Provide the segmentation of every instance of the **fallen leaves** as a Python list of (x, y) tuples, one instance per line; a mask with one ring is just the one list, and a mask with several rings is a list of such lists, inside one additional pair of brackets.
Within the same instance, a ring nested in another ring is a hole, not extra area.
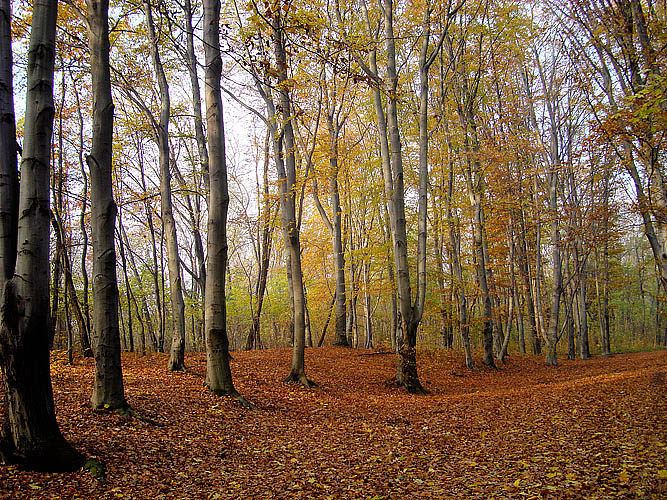
[[(432, 394), (413, 397), (386, 383), (394, 370), (394, 356), (357, 356), (358, 351), (342, 348), (307, 349), (306, 372), (320, 387), (308, 389), (280, 382), (289, 366), (290, 350), (235, 353), (232, 365), (237, 389), (257, 407), (250, 412), (233, 400), (213, 397), (202, 386), (200, 377), (182, 373), (166, 373), (164, 355), (123, 355), (127, 397), (134, 410), (147, 421), (86, 409), (92, 378), (92, 360), (77, 359), (74, 367), (64, 366), (65, 359), (55, 360), (53, 374), (58, 418), (65, 435), (84, 454), (107, 465), (107, 482), (100, 484), (83, 471), (71, 474), (33, 474), (0, 465), (0, 498), (209, 499), (247, 498), (390, 499), (415, 498), (592, 498), (664, 498), (667, 493), (667, 421), (667, 393), (665, 382), (667, 351), (563, 363), (557, 370), (545, 368), (541, 359), (516, 355), (500, 370), (465, 371), (460, 354), (438, 351), (419, 354), (420, 375)], [(190, 354), (186, 364), (203, 371), (204, 355)]]

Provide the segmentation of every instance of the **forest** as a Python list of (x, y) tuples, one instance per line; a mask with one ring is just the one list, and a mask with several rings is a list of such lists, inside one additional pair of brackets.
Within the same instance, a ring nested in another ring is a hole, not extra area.
[[(0, 459), (26, 470), (69, 473), (83, 467), (99, 480), (105, 467), (87, 445), (80, 452), (58, 410), (65, 395), (87, 388), (79, 403), (120, 422), (167, 426), (140, 396), (161, 391), (131, 384), (168, 378), (173, 398), (199, 398), (178, 384), (204, 384), (207, 399), (224, 395), (249, 412), (279, 405), (247, 380), (239, 365), (296, 386), (281, 386), (303, 398), (332, 391), (331, 373), (356, 361), (373, 372), (381, 365), (394, 390), (383, 388), (382, 399), (423, 395), (428, 403), (399, 402), (422, 413), (455, 377), (499, 388), (518, 382), (509, 377), (525, 372), (527, 384), (578, 379), (590, 365), (605, 384), (633, 363), (648, 371), (629, 376), (642, 397), (663, 383), (667, 332), (667, 136), (667, 3), (656, 0), (313, 0), (201, 0), (61, 0), (0, 0), (0, 349), (2, 412)], [(665, 426), (650, 410), (637, 425)], [(651, 477), (665, 478), (665, 465), (651, 461)], [(282, 372), (261, 372), (276, 359), (283, 359)], [(655, 354), (619, 358), (618, 353), (657, 350)], [(352, 381), (337, 381), (342, 395)], [(392, 489), (367, 498), (390, 498)], [(663, 481), (646, 486), (656, 493)]]

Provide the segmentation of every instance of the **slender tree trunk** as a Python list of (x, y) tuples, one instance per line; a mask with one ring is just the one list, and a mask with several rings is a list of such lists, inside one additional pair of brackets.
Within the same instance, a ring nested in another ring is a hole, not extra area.
[(331, 320), (332, 310), (334, 307), (336, 298), (334, 294), (329, 305), (327, 315), (324, 326), (323, 325), (322, 333), (316, 347), (321, 347), (323, 344), (330, 320)]
[[(49, 348), (53, 335), (49, 314), (49, 192), (50, 155), (54, 113), (53, 86), (57, 1), (49, 0), (34, 3), (28, 60), (27, 91), (23, 154), (21, 164), (20, 217), (17, 230), (19, 243), (15, 271), (16, 277), (5, 282), (0, 305), (0, 365), (7, 401), (7, 421), (0, 444), (0, 458), (7, 463), (17, 463), (31, 470), (55, 472), (76, 470), (83, 464), (83, 457), (67, 443), (60, 432), (56, 419), (50, 373)], [(10, 264), (3, 261), (3, 272), (12, 271)], [(4, 5), (2, 15), (10, 10)]]
[[(148, 333), (152, 348), (155, 352), (157, 349), (157, 339), (153, 322), (145, 295), (141, 293), (141, 310), (139, 306), (139, 301), (135, 294), (133, 295), (135, 306), (135, 311), (140, 322), (141, 330), (141, 352), (145, 355), (146, 349), (145, 329), (148, 328)], [(134, 277), (137, 282), (141, 282), (142, 280), (138, 270), (132, 250), (124, 227), (121, 224), (120, 229), (122, 239), (127, 250), (127, 257), (133, 272)], [(143, 319), (141, 313), (143, 311)]]
[(342, 225), (342, 212), (340, 200), (338, 177), (340, 167), (338, 159), (338, 145), (341, 126), (338, 113), (336, 112), (335, 103), (330, 103), (327, 98), (327, 123), (329, 135), (330, 196), (332, 218), (329, 225), (332, 238), (334, 260), (336, 309), (335, 310), (335, 323), (336, 339), (333, 345), (348, 346), (347, 336), (345, 331), (346, 313), (345, 261), (343, 246)]
[(85, 320), (85, 329), (80, 330), (80, 344), (84, 357), (93, 357), (91, 345), (91, 327), (89, 303), (89, 281), (87, 268), (88, 246), (88, 235), (86, 221), (86, 215), (89, 195), (88, 182), (88, 175), (86, 172), (86, 164), (84, 158), (84, 121), (80, 103), (79, 94), (76, 86), (74, 86), (74, 93), (76, 98), (78, 121), (79, 152), (78, 150), (80, 168), (83, 182), (82, 204), (79, 219), (79, 225), (83, 241), (80, 265), (83, 285), (82, 310), (82, 314)]
[(370, 263), (363, 262), (362, 265), (362, 272), (364, 287), (364, 306), (365, 328), (365, 339), (364, 346), (367, 350), (373, 348), (372, 316), (371, 299), (369, 291), (370, 283)]
[(17, 241), (19, 190), (19, 179), (17, 167), (17, 161), (18, 147), (16, 133), (13, 94), (13, 65), (10, 23), (12, 17), (10, 0), (0, 0), (0, 299), (6, 281), (13, 278), (17, 254)]
[[(453, 275), (453, 279), (452, 286), (454, 290), (454, 294), (457, 299), (459, 312), (458, 316), (459, 322), (459, 328), (464, 349), (466, 367), (471, 370), (476, 368), (473, 360), (469, 332), (468, 307), (464, 284), (465, 283), (461, 264), (461, 237), (454, 217), (452, 199), (454, 191), (454, 162), (451, 158), (448, 162), (448, 176), (446, 200), (446, 216), (450, 247), (451, 263)], [(445, 128), (449, 151), (454, 151), (447, 123), (445, 123)]]
[(558, 341), (560, 302), (562, 291), (562, 274), (559, 224), (557, 210), (558, 173), (555, 166), (549, 174), (549, 207), (551, 211), (552, 223), (551, 239), (552, 253), (552, 279), (551, 304), (548, 329), (546, 333), (546, 364), (552, 366), (557, 366), (557, 354), (556, 350)]
[(171, 371), (185, 370), (184, 358), (185, 346), (185, 309), (183, 296), (176, 224), (173, 213), (170, 164), (169, 137), (170, 105), (169, 88), (159, 52), (150, 3), (145, 0), (144, 7), (149, 37), (152, 63), (158, 84), (160, 101), (159, 122), (154, 125), (159, 153), (161, 214), (167, 251), (167, 260), (169, 272), (169, 283), (174, 329), (172, 335), (172, 341), (167, 369)]
[(263, 198), (260, 216), (262, 223), (261, 239), (259, 245), (259, 272), (256, 290), (256, 299), (250, 331), (246, 343), (245, 350), (251, 350), (252, 348), (261, 349), (262, 345), (260, 333), (261, 315), (265, 295), (272, 248), (272, 235), (276, 213), (271, 207), (270, 203), (268, 170), (269, 166), (269, 136), (267, 133), (267, 139), (265, 145), (265, 153), (263, 173)]
[[(134, 336), (133, 329), (132, 306), (132, 292), (128, 272), (128, 268), (125, 248), (120, 231), (117, 231), (121, 260), (121, 264), (126, 291), (126, 293), (128, 316), (128, 345), (127, 347), (130, 352), (134, 352)], [(122, 212), (119, 212), (118, 225), (123, 226), (122, 217)]]
[[(285, 45), (284, 21), (280, 12), (276, 12), (271, 20), (273, 48), (277, 64), (279, 101), (281, 110), (282, 127), (281, 138), (274, 134), (274, 142), (278, 147), (277, 155), (284, 160), (277, 163), (280, 194), (282, 223), (285, 236), (285, 247), (289, 255), (288, 263), (291, 273), (291, 288), (294, 307), (294, 312), (292, 318), (294, 339), (291, 371), (285, 380), (299, 382), (308, 386), (312, 384), (307, 378), (305, 372), (305, 303), (301, 262), (300, 240), (296, 209), (296, 165), (294, 133), (292, 123), (292, 107), (288, 87), (283, 83), (288, 80), (287, 70), (288, 66)], [(269, 110), (270, 117), (277, 117), (275, 110)]]
[(524, 210), (522, 208), (520, 222), (521, 226), (520, 241), (519, 270), (523, 279), (524, 295), (526, 300), (530, 326), (530, 338), (532, 354), (536, 355), (541, 353), (541, 342), (537, 327), (536, 314), (536, 305), (533, 296), (533, 289), (531, 285), (531, 275), (529, 269), (529, 248), (526, 223)]
[[(62, 255), (66, 296), (69, 295), (69, 303), (74, 311), (75, 318), (79, 331), (80, 343), (84, 357), (92, 357), (92, 352), (89, 341), (88, 325), (80, 307), (76, 291), (73, 280), (72, 271), (72, 265), (69, 254), (66, 250)], [(55, 214), (52, 213), (51, 221), (56, 237), (56, 242), (64, 248), (64, 242), (65, 236), (61, 225), (56, 219)]]
[(90, 170), (93, 250), (93, 299), (95, 304), (93, 318), (94, 327), (93, 348), (95, 359), (95, 379), (91, 402), (93, 408), (119, 409), (127, 407), (122, 378), (120, 335), (118, 319), (119, 295), (116, 274), (116, 254), (114, 244), (114, 234), (117, 211), (112, 189), (112, 148), (114, 107), (111, 92), (109, 57), (110, 48), (108, 34), (108, 0), (87, 0), (89, 47), (93, 97), (92, 149), (86, 160)]
[[(203, 126), (203, 119), (201, 109), (201, 95), (197, 70), (197, 63), (194, 44), (194, 30), (192, 22), (193, 12), (193, 8), (191, 4), (191, 0), (184, 0), (183, 8), (186, 26), (186, 51), (185, 51), (188, 73), (190, 78), (192, 94), (192, 101), (194, 116), (194, 124), (195, 136), (197, 143), (202, 176), (203, 177), (206, 199), (208, 195), (210, 189), (209, 178), (209, 161), (208, 154)], [(205, 265), (199, 272), (204, 271), (205, 277)]]
[(230, 366), (229, 343), (227, 332), (225, 284), (228, 258), (227, 227), (227, 216), (229, 200), (227, 176), (223, 112), (220, 84), (222, 67), (219, 38), (220, 0), (204, 0), (204, 27), (206, 120), (208, 129), (210, 186), (207, 243), (208, 265), (205, 296), (205, 315), (207, 366), (206, 385), (211, 392), (217, 395), (230, 395), (240, 398), (233, 384)]

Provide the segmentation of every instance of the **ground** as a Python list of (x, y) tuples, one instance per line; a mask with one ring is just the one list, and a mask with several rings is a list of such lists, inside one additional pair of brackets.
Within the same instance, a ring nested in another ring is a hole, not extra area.
[[(229, 498), (332, 499), (498, 498), (537, 499), (667, 498), (667, 351), (627, 354), (584, 361), (564, 361), (556, 368), (545, 367), (541, 358), (513, 354), (499, 370), (466, 371), (462, 354), (443, 351), (419, 351), (418, 358), (420, 377), (430, 395), (413, 396), (390, 384), (396, 358), (391, 354), (358, 355), (370, 352), (333, 347), (306, 350), (306, 374), (319, 385), (312, 389), (281, 382), (289, 371), (291, 349), (235, 353), (232, 367), (237, 388), (256, 408), (249, 411), (233, 399), (221, 399), (207, 393), (198, 374), (166, 372), (167, 355), (122, 355), (128, 401), (143, 420), (92, 410), (87, 406), (92, 385), (92, 361), (77, 358), (74, 368), (55, 358), (52, 371), (58, 418), (65, 437), (82, 453), (107, 464), (107, 481), (99, 482), (86, 471), (68, 474), (35, 474), (0, 465), (0, 499), (47, 498), (225, 499)], [(194, 372), (205, 373), (205, 355), (189, 354), (185, 362)]]

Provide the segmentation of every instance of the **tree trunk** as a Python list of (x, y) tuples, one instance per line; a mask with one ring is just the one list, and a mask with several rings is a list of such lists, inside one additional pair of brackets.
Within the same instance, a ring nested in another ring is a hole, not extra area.
[(89, 281), (87, 269), (88, 245), (88, 237), (86, 221), (87, 204), (89, 196), (88, 181), (88, 176), (86, 172), (86, 164), (84, 158), (84, 120), (81, 108), (78, 90), (74, 85), (74, 92), (77, 104), (79, 149), (78, 153), (80, 169), (83, 181), (82, 205), (79, 220), (79, 225), (83, 240), (80, 263), (83, 286), (82, 296), (81, 312), (85, 321), (85, 330), (81, 331), (80, 338), (81, 349), (83, 353), (84, 357), (93, 357), (91, 345), (91, 328), (89, 302)]
[(239, 397), (233, 384), (230, 366), (229, 343), (227, 332), (225, 287), (228, 256), (227, 230), (227, 216), (229, 200), (222, 101), (220, 85), (222, 66), (220, 51), (219, 34), (220, 4), (219, 0), (204, 0), (204, 18), (205, 84), (206, 116), (209, 146), (209, 164), (210, 184), (207, 246), (208, 264), (205, 297), (205, 315), (207, 366), (206, 385), (211, 392), (217, 395), (229, 395)]
[(119, 297), (116, 273), (116, 254), (114, 244), (114, 233), (117, 210), (112, 191), (112, 171), (113, 105), (110, 80), (108, 24), (108, 0), (87, 0), (89, 49), (93, 96), (92, 150), (86, 159), (90, 170), (93, 250), (93, 298), (94, 302), (93, 321), (94, 327), (93, 348), (95, 360), (95, 379), (91, 402), (93, 408), (119, 409), (127, 407), (122, 378), (120, 335), (118, 319)]
[[(83, 464), (83, 457), (67, 443), (60, 432), (56, 419), (50, 373), (49, 348), (53, 335), (49, 314), (49, 182), (51, 140), (54, 114), (53, 85), (57, 1), (44, 1), (34, 4), (28, 59), (27, 91), (23, 154), (21, 164), (21, 190), (19, 203), (20, 217), (17, 230), (19, 244), (15, 271), (17, 277), (5, 282), (0, 307), (0, 365), (7, 401), (7, 420), (0, 443), (0, 458), (7, 463), (16, 463), (33, 470), (55, 472), (76, 470)], [(3, 271), (12, 270), (8, 264)], [(3, 4), (3, 10), (9, 11)]]
[[(448, 176), (446, 202), (446, 215), (450, 246), (451, 263), (453, 275), (453, 280), (452, 285), (458, 304), (459, 316), (459, 328), (464, 349), (466, 366), (469, 369), (476, 369), (473, 359), (469, 333), (468, 307), (464, 284), (465, 283), (461, 264), (461, 237), (455, 221), (452, 204), (452, 199), (454, 191), (454, 161), (450, 159), (448, 167)], [(447, 123), (445, 124), (448, 148), (453, 152), (453, 147)]]
[(159, 121), (154, 127), (159, 153), (160, 186), (161, 216), (166, 244), (169, 275), (169, 283), (174, 329), (172, 335), (172, 341), (167, 369), (171, 371), (185, 370), (184, 360), (185, 344), (185, 309), (183, 297), (177, 234), (173, 212), (171, 182), (169, 140), (170, 102), (169, 89), (166, 77), (159, 53), (157, 40), (150, 3), (145, 0), (144, 7), (148, 31), (153, 69), (158, 83), (160, 104)]
[(269, 151), (268, 142), (269, 138), (267, 134), (267, 140), (265, 144), (265, 153), (263, 173), (263, 198), (260, 216), (262, 224), (261, 240), (259, 244), (259, 272), (256, 290), (256, 299), (250, 331), (246, 343), (245, 350), (251, 350), (252, 348), (261, 349), (262, 345), (260, 333), (261, 315), (266, 288), (272, 248), (272, 233), (276, 212), (272, 209), (270, 204), (268, 171), (269, 165)]
[(340, 200), (338, 178), (339, 171), (338, 152), (338, 144), (341, 125), (334, 103), (330, 103), (327, 97), (327, 122), (329, 137), (330, 196), (332, 218), (329, 225), (332, 238), (334, 261), (335, 283), (335, 325), (336, 339), (333, 345), (349, 346), (345, 329), (346, 315), (345, 258), (343, 249), (342, 222), (342, 212)]
[(10, 21), (12, 17), (10, 0), (0, 0), (0, 299), (6, 281), (13, 278), (16, 263), (19, 193), (19, 179), (17, 167), (17, 145), (13, 93), (13, 62), (11, 46), (11, 38)]
[[(69, 302), (72, 306), (79, 331), (80, 343), (84, 357), (92, 357), (92, 351), (90, 345), (88, 327), (86, 320), (81, 310), (73, 280), (71, 260), (67, 251), (62, 254), (66, 294), (69, 294)], [(64, 232), (61, 225), (56, 219), (55, 215), (52, 213), (51, 221), (56, 237), (57, 244), (61, 245), (64, 249)]]
[[(285, 246), (289, 257), (288, 261), (292, 279), (290, 288), (292, 292), (294, 310), (292, 318), (294, 339), (291, 371), (284, 381), (299, 382), (307, 386), (312, 385), (305, 375), (305, 303), (301, 262), (300, 239), (295, 202), (297, 182), (294, 133), (292, 123), (292, 111), (291, 100), (288, 88), (284, 83), (288, 80), (287, 71), (288, 66), (285, 46), (284, 21), (280, 12), (276, 12), (271, 20), (272, 40), (278, 75), (277, 82), (281, 112), (282, 130), (280, 137), (274, 132), (274, 144), (277, 148), (277, 155), (283, 159), (276, 162), (280, 189), (281, 216), (285, 239)], [(277, 117), (275, 110), (270, 110), (269, 114), (272, 119)]]

